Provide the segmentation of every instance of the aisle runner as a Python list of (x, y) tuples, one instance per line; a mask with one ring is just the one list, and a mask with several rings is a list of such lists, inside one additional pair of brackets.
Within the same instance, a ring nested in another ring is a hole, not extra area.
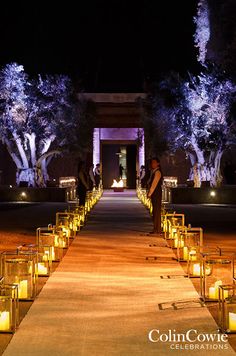
[[(180, 265), (172, 259), (172, 251), (163, 245), (163, 240), (139, 235), (151, 229), (150, 217), (135, 196), (135, 191), (117, 194), (106, 192), (90, 216), (88, 224), (74, 241), (58, 268), (48, 280), (45, 286), (17, 331), (4, 354), (6, 356), (84, 355), (88, 356), (133, 355), (191, 355), (191, 350), (181, 350), (181, 343), (167, 342), (167, 338), (173, 338), (174, 334), (185, 333), (191, 329), (196, 329), (199, 334), (216, 334), (217, 327), (208, 310), (198, 302), (198, 296), (190, 280), (186, 279)], [(206, 347), (192, 353), (200, 355), (235, 355), (229, 345), (221, 342), (221, 347), (228, 347), (227, 351), (219, 349), (219, 342), (206, 342), (198, 343), (198, 347)], [(163, 339), (153, 344), (148, 338), (149, 331), (156, 329), (152, 334), (153, 339)], [(192, 332), (192, 338), (197, 336)], [(210, 351), (213, 347), (218, 349)]]

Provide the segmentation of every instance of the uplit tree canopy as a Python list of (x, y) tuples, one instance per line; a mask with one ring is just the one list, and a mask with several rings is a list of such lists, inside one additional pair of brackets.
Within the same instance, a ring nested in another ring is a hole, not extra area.
[(44, 78), (40, 76), (35, 80), (30, 80), (22, 65), (12, 63), (5, 66), (0, 73), (0, 136), (2, 141), (6, 146), (17, 168), (17, 175), (16, 180), (18, 185), (22, 181), (27, 181), (29, 186), (45, 186), (46, 181), (48, 180), (47, 167), (53, 155), (59, 153), (59, 149), (66, 144), (66, 137), (65, 133), (75, 128), (75, 116), (71, 115), (72, 106), (71, 99), (71, 84), (69, 79), (64, 76), (47, 76)]
[(216, 69), (214, 68), (210, 70), (207, 69), (198, 76), (189, 75), (189, 80), (185, 81), (177, 75), (169, 75), (157, 84), (157, 91), (148, 96), (148, 103), (145, 115), (143, 115), (146, 129), (151, 132), (148, 146), (157, 154), (166, 152), (170, 153), (179, 148), (184, 150), (191, 163), (191, 169), (189, 178), (195, 182), (195, 186), (199, 187), (203, 181), (209, 181), (212, 186), (219, 186), (222, 180), (220, 169), (220, 164), (222, 155), (225, 149), (235, 143), (235, 117), (232, 113), (232, 109), (235, 98), (236, 88), (234, 84)]
[(208, 1), (206, 0), (199, 0), (198, 5), (197, 15), (194, 19), (194, 21), (196, 25), (196, 30), (194, 35), (194, 39), (195, 45), (198, 49), (198, 61), (204, 66), (206, 61), (207, 51), (207, 45), (210, 38), (210, 27), (209, 12)]
[(225, 149), (233, 143), (235, 137), (234, 134), (235, 122), (233, 117), (230, 113), (235, 96), (236, 88), (234, 84), (217, 70), (213, 68), (212, 70), (208, 70), (196, 77), (190, 76), (190, 80), (186, 82), (183, 86), (184, 105), (186, 108), (181, 115), (176, 117), (176, 125), (182, 135), (182, 145), (189, 154), (192, 164), (195, 181), (200, 185), (202, 181), (209, 181), (212, 186), (219, 186), (222, 180), (220, 169), (220, 164), (222, 155)]

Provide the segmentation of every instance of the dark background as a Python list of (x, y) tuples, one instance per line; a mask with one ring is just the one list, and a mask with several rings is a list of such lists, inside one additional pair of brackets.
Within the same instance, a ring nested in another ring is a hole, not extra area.
[(0, 22), (1, 48), (0, 65), (15, 61), (24, 65), (26, 72), (32, 75), (39, 73), (61, 73), (70, 75), (80, 90), (91, 92), (122, 92), (143, 91), (143, 84), (146, 77), (157, 78), (163, 73), (174, 70), (184, 73), (188, 70), (193, 71), (197, 70), (196, 55), (193, 40), (194, 29), (193, 18), (197, 12), (197, 0), (145, 0), (141, 1), (125, 0), (114, 0), (106, 1), (84, 0), (80, 1), (47, 2), (35, 1), (29, 3), (21, 1), (15, 4), (12, 2), (1, 4), (1, 18)]

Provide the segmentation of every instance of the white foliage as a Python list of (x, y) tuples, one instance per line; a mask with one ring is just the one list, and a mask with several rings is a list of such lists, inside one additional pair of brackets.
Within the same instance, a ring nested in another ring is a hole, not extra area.
[(194, 21), (196, 25), (196, 31), (194, 35), (194, 39), (195, 45), (198, 48), (199, 52), (198, 57), (198, 61), (203, 65), (205, 64), (207, 51), (207, 44), (210, 38), (210, 27), (209, 14), (209, 10), (207, 0), (200, 0), (198, 4), (198, 8), (197, 15), (194, 19)]

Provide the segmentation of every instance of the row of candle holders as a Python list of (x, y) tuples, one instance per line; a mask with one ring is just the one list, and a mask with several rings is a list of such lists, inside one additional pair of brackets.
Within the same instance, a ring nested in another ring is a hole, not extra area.
[[(169, 246), (175, 253), (177, 261), (185, 264), (188, 278), (195, 278), (199, 280), (200, 298), (205, 302), (218, 302), (218, 324), (221, 332), (226, 333), (236, 333), (236, 289), (235, 254), (231, 253), (227, 253), (218, 247), (209, 247), (203, 244), (203, 229), (199, 227), (186, 226), (184, 214), (178, 214), (168, 211), (163, 206), (161, 216), (162, 230), (164, 238)], [(137, 188), (137, 196), (149, 211), (152, 214), (151, 200), (147, 196), (146, 189)]]
[(101, 197), (102, 193), (102, 189), (97, 189), (87, 193), (85, 207), (79, 206), (79, 201), (69, 204), (68, 210), (56, 213), (56, 222), (55, 226), (49, 225), (45, 227), (36, 228), (36, 240), (35, 244), (25, 245), (18, 246), (15, 251), (3, 251), (0, 256), (1, 268), (0, 287), (0, 333), (14, 333), (19, 325), (19, 301), (33, 301), (38, 293), (38, 277), (48, 277), (52, 271), (53, 263), (61, 260), (71, 241), (85, 224), (89, 212)]

